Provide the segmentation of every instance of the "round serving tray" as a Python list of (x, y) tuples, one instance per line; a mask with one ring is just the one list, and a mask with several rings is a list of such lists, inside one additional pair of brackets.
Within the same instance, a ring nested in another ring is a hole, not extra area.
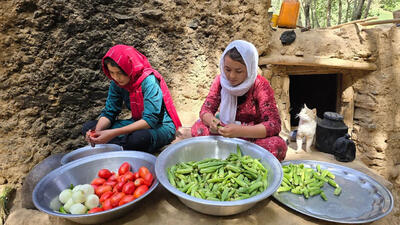
[(290, 164), (302, 164), (306, 167), (316, 169), (318, 163), (322, 169), (327, 169), (335, 175), (335, 182), (343, 189), (339, 196), (333, 195), (334, 188), (327, 184), (324, 185), (323, 189), (329, 201), (324, 201), (319, 195), (307, 199), (302, 195), (297, 195), (290, 192), (274, 192), (273, 197), (278, 201), (292, 209), (309, 216), (324, 220), (333, 222), (351, 224), (372, 222), (386, 216), (393, 209), (393, 198), (391, 192), (385, 187), (369, 176), (363, 173), (353, 169), (331, 163), (309, 160), (291, 160), (282, 162), (282, 166)]

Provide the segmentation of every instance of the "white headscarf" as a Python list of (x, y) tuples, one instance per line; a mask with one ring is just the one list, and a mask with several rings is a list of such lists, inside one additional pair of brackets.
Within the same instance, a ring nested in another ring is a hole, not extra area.
[[(240, 40), (235, 40), (228, 45), (224, 51), (220, 59), (221, 84), (222, 88), (221, 93), (220, 116), (221, 121), (226, 124), (233, 123), (235, 122), (237, 107), (237, 97), (246, 94), (251, 87), (254, 83), (257, 76), (258, 60), (258, 53), (256, 47), (252, 44), (246, 41)], [(227, 79), (224, 70), (224, 59), (226, 52), (235, 47), (236, 48), (244, 60), (247, 70), (247, 78), (240, 85), (236, 86), (232, 86)]]

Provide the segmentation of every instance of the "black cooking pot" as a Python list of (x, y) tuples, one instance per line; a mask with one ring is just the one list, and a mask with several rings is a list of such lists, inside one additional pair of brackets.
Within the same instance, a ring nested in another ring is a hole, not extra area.
[(337, 113), (333, 112), (324, 112), (324, 119), (318, 119), (317, 123), (316, 134), (316, 148), (320, 151), (332, 154), (334, 154), (334, 149), (333, 147), (335, 142), (339, 137), (343, 137), (348, 131), (348, 127), (344, 124), (343, 120), (343, 116)]

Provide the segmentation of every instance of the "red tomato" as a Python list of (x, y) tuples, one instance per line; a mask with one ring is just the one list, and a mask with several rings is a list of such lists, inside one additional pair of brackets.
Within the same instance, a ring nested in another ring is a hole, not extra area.
[(101, 178), (107, 179), (113, 175), (108, 169), (101, 169), (100, 171), (99, 169), (98, 176)]
[(123, 186), (122, 191), (122, 192), (128, 195), (132, 195), (134, 192), (136, 187), (135, 186), (134, 182), (130, 181), (129, 181)]
[(118, 193), (114, 193), (113, 197), (112, 195), (110, 199), (111, 201), (111, 205), (114, 207), (118, 206), (118, 205), (120, 201), (125, 195), (125, 193), (121, 192), (116, 192)]
[(140, 197), (141, 196), (146, 192), (147, 192), (148, 188), (146, 185), (142, 185), (138, 187), (137, 187), (133, 195), (135, 198), (135, 199)]
[(120, 200), (119, 205), (120, 206), (129, 202), (133, 201), (135, 198), (133, 195), (126, 195)]
[(113, 187), (117, 184), (117, 181), (108, 181), (108, 180), (102, 185), (109, 185)]
[(101, 195), (108, 191), (111, 191), (112, 189), (113, 188), (109, 185), (101, 185), (103, 186), (99, 186), (95, 191), (96, 195), (99, 197), (103, 196)]
[(121, 175), (122, 175), (128, 172), (129, 170), (130, 172), (130, 164), (127, 162), (123, 162), (125, 163), (121, 164), (120, 169), (119, 167), (118, 174)]
[(149, 187), (151, 186), (153, 179), (153, 175), (150, 173), (148, 173), (148, 175), (147, 173), (143, 179), (144, 179), (144, 184), (145, 184)]
[(99, 186), (104, 184), (104, 183), (106, 180), (102, 178), (94, 178), (92, 182), (90, 183), (93, 185), (99, 185)]
[(134, 173), (130, 171), (129, 171), (123, 175), (123, 179), (120, 180), (124, 181), (133, 181), (134, 179)]
[(92, 208), (92, 209), (88, 211), (88, 214), (93, 213), (95, 213), (103, 211), (103, 208), (95, 207), (96, 208)]
[(134, 183), (136, 187), (138, 187), (144, 184), (144, 179), (143, 178), (139, 178), (135, 180)]
[(139, 176), (144, 179), (145, 179), (146, 174), (150, 173), (150, 171), (145, 167), (143, 166), (139, 168), (138, 173), (139, 171)]
[(109, 199), (111, 198), (107, 199), (102, 203), (102, 207), (104, 210), (108, 210), (113, 208), (112, 204), (111, 203), (111, 199)]
[(104, 193), (103, 193), (100, 198), (99, 200), (101, 203), (105, 201), (107, 199), (111, 197), (114, 193), (112, 191), (108, 191)]
[(109, 181), (117, 181), (119, 176), (113, 172), (112, 174), (113, 175), (109, 177), (108, 180)]
[(96, 137), (96, 131), (94, 130), (90, 130), (89, 133), (90, 137), (92, 137), (92, 138)]
[(123, 187), (124, 186), (126, 182), (122, 182), (122, 181), (118, 183), (114, 186), (114, 187), (113, 191), (116, 192), (121, 192)]
[(134, 175), (134, 180), (138, 179), (140, 176), (139, 177), (139, 172), (135, 172)]

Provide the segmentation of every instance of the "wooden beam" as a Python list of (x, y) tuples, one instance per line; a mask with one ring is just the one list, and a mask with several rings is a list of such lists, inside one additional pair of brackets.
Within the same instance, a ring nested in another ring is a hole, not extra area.
[(359, 62), (334, 58), (311, 56), (301, 57), (291, 56), (269, 55), (271, 56), (260, 57), (259, 61), (259, 65), (265, 65), (269, 64), (276, 65), (301, 66), (311, 66), (333, 68), (345, 69), (356, 70), (367, 70), (372, 71), (377, 69), (377, 66), (373, 63), (363, 62)]
[(372, 17), (364, 19), (363, 19), (351, 21), (346, 23), (340, 24), (333, 26), (325, 28), (327, 29), (334, 29), (347, 25), (357, 23), (364, 22), (372, 20), (375, 20), (379, 18), (377, 17)]
[(359, 24), (363, 26), (374, 25), (380, 24), (395, 23), (400, 23), (400, 19), (391, 19), (390, 20), (386, 20), (374, 21), (361, 23)]

